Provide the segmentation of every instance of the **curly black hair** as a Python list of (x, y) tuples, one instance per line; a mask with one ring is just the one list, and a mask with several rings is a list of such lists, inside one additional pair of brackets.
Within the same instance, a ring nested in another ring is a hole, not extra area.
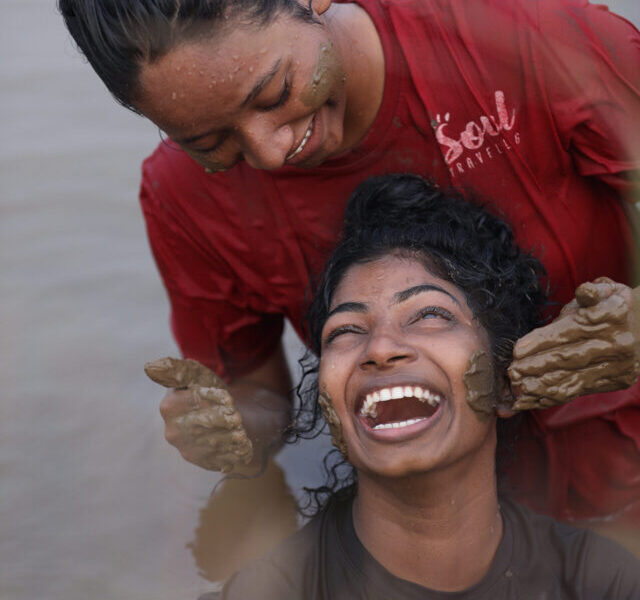
[[(307, 316), (307, 335), (312, 350), (302, 360), (304, 375), (298, 389), (300, 406), (293, 431), (294, 438), (314, 436), (324, 424), (317, 401), (317, 380), (318, 360), (321, 355), (321, 331), (328, 317), (333, 294), (350, 267), (381, 258), (391, 253), (420, 260), (431, 273), (452, 283), (464, 293), (468, 305), (488, 335), (497, 378), (504, 381), (515, 341), (541, 323), (542, 310), (547, 298), (545, 283), (546, 274), (540, 261), (517, 246), (511, 229), (505, 221), (454, 190), (445, 190), (416, 175), (398, 174), (370, 178), (355, 190), (346, 208), (342, 237), (325, 266)], [(355, 483), (355, 471), (330, 455), (324, 459), (328, 480), (323, 487), (310, 491), (317, 509), (339, 489), (350, 494), (349, 484)], [(508, 430), (518, 425), (513, 419), (498, 422), (499, 447), (504, 448)], [(501, 457), (496, 459), (500, 469)]]

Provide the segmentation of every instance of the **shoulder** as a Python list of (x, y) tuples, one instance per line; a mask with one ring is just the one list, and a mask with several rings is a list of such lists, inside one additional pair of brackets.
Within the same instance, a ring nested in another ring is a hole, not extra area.
[(535, 514), (528, 509), (511, 502), (503, 502), (504, 516), (511, 521), (513, 529), (514, 556), (517, 570), (527, 571), (535, 577), (551, 577), (566, 590), (571, 589), (577, 598), (620, 599), (640, 599), (640, 563), (632, 554), (618, 544), (591, 531), (558, 522), (547, 516)]
[(313, 562), (319, 530), (322, 526), (322, 518), (316, 517), (300, 530), (282, 542), (264, 557), (245, 566), (226, 583), (222, 596), (223, 600), (293, 600), (306, 600), (305, 591), (305, 582), (309, 568)]
[(612, 12), (604, 5), (592, 4), (586, 0), (535, 0), (533, 12), (542, 36), (539, 40), (552, 50), (551, 59), (560, 63), (573, 71), (577, 69), (592, 69), (594, 64), (604, 63), (609, 68), (615, 67), (619, 76), (633, 76), (637, 70), (637, 61), (640, 56), (640, 34), (634, 25), (622, 17)]

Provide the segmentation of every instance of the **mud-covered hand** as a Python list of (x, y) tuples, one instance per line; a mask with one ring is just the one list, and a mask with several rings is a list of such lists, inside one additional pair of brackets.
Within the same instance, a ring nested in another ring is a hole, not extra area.
[(640, 371), (640, 288), (633, 289), (604, 277), (582, 284), (576, 290), (575, 299), (564, 307), (557, 318), (548, 325), (534, 330), (519, 340), (514, 347), (514, 359), (509, 369), (509, 375), (516, 400), (513, 408), (519, 410), (548, 407), (565, 403), (578, 396), (627, 388), (635, 382)]
[(189, 359), (162, 358), (145, 364), (145, 372), (155, 382), (165, 387), (173, 389), (166, 394), (159, 408), (165, 421), (165, 436), (172, 445), (176, 446), (186, 460), (207, 469), (229, 473), (237, 466), (250, 464), (253, 453), (252, 445), (243, 426), (241, 416), (234, 407), (233, 400), (225, 384), (216, 374), (195, 360)]

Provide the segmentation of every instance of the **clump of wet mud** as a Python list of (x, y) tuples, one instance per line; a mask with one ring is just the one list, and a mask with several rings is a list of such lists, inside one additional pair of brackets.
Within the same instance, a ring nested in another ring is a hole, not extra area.
[(576, 289), (576, 299), (563, 308), (558, 318), (548, 325), (533, 331), (515, 345), (514, 360), (509, 369), (509, 376), (517, 398), (514, 408), (520, 410), (543, 408), (566, 403), (579, 396), (622, 389), (632, 385), (637, 379), (640, 368), (640, 289), (631, 290), (606, 278), (600, 278), (594, 282), (584, 283)]
[(197, 361), (190, 359), (179, 359), (168, 357), (145, 364), (145, 373), (155, 382), (167, 388), (190, 390), (193, 399), (192, 409), (176, 418), (175, 423), (184, 438), (200, 446), (205, 446), (214, 452), (207, 452), (207, 461), (198, 463), (205, 468), (229, 473), (237, 466), (249, 464), (253, 457), (253, 446), (244, 429), (241, 416), (234, 407), (233, 400), (224, 381), (212, 371)]
[(310, 80), (303, 89), (300, 98), (305, 105), (311, 107), (315, 107), (324, 102), (338, 82), (336, 78), (339, 77), (341, 83), (344, 74), (336, 67), (339, 62), (336, 50), (331, 43), (321, 44), (319, 51), (319, 56)]
[(330, 431), (332, 444), (337, 448), (346, 460), (348, 457), (347, 447), (342, 431), (342, 424), (332, 404), (331, 398), (326, 390), (322, 390), (319, 395), (318, 401), (322, 409)]
[(487, 353), (481, 350), (476, 350), (470, 357), (469, 365), (463, 376), (463, 380), (467, 389), (466, 400), (474, 411), (488, 415), (494, 414), (496, 406), (495, 372), (491, 358)]

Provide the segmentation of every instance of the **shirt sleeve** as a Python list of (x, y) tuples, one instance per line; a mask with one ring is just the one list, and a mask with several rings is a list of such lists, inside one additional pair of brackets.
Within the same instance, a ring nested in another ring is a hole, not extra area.
[(170, 301), (172, 333), (184, 356), (198, 360), (227, 380), (254, 371), (273, 353), (283, 332), (283, 315), (259, 312), (255, 307), (255, 294), (238, 273), (233, 261), (234, 245), (238, 243), (238, 235), (211, 193), (224, 193), (224, 186), (204, 186), (199, 178), (203, 177), (191, 159), (176, 149), (159, 147), (143, 164), (140, 198), (151, 249)]
[(640, 33), (631, 23), (612, 13), (604, 6), (590, 4), (584, 0), (540, 0), (538, 15), (541, 39), (534, 52), (534, 59), (546, 82), (546, 87), (563, 145), (571, 155), (578, 171), (583, 175), (596, 177), (630, 199), (635, 188), (640, 181)]
[(589, 532), (584, 537), (589, 541), (588, 548), (581, 557), (583, 568), (576, 569), (584, 578), (584, 597), (595, 598), (601, 598), (605, 600), (638, 600), (640, 596), (640, 562), (629, 551), (608, 539)]

